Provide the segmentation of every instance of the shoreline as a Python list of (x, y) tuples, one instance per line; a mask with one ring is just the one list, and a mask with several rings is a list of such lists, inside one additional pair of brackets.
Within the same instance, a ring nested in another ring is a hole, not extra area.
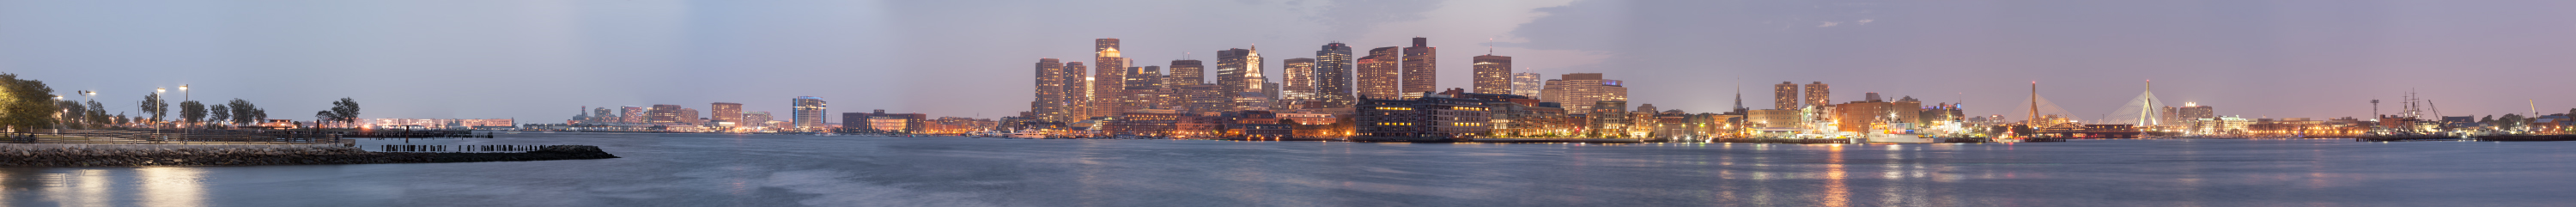
[(176, 145), (141, 146), (129, 145), (12, 145), (0, 145), (0, 167), (131, 167), (154, 166), (231, 166), (430, 163), (566, 160), (620, 158), (592, 146), (572, 145), (546, 147), (533, 151), (517, 153), (442, 153), (370, 152), (353, 147), (326, 145), (215, 145), (196, 146)]

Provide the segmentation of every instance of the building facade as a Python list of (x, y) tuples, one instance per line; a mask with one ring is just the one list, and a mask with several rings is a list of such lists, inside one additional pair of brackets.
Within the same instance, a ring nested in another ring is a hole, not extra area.
[(1316, 60), (1314, 68), (1314, 98), (1322, 108), (1336, 108), (1347, 107), (1353, 104), (1352, 49), (1348, 46), (1341, 43), (1329, 43), (1322, 46), (1320, 50), (1316, 51)]
[(1356, 81), (1355, 85), (1357, 95), (1365, 98), (1386, 99), (1400, 99), (1401, 87), (1401, 75), (1398, 65), (1398, 47), (1382, 47), (1370, 50), (1368, 55), (1357, 60)]
[(1805, 106), (1819, 106), (1819, 107), (1831, 104), (1829, 96), (1830, 92), (1829, 86), (1819, 81), (1804, 85)]
[(1402, 63), (1402, 80), (1400, 92), (1405, 99), (1417, 98), (1424, 94), (1438, 92), (1437, 80), (1436, 47), (1427, 47), (1427, 39), (1422, 37), (1414, 37), (1411, 46), (1403, 49)]
[(1491, 120), (1487, 113), (1490, 109), (1483, 100), (1454, 98), (1443, 95), (1427, 94), (1412, 100), (1370, 99), (1360, 100), (1353, 114), (1355, 134), (1350, 139), (1356, 141), (1458, 141), (1488, 136), (1491, 131), (1488, 127)]
[(716, 122), (733, 122), (739, 124), (742, 119), (741, 103), (716, 102), (711, 104), (710, 111), (712, 112), (710, 120)]
[(1541, 74), (1530, 72), (1514, 73), (1511, 79), (1512, 95), (1517, 95), (1529, 97), (1541, 97), (1541, 92), (1544, 85), (1544, 79)]
[(791, 123), (796, 131), (814, 131), (832, 128), (825, 123), (826, 104), (825, 101), (818, 97), (806, 96), (791, 99)]
[(1548, 80), (1542, 90), (1542, 100), (1551, 102), (1566, 103), (1568, 113), (1581, 114), (1590, 113), (1596, 105), (1592, 104), (1600, 101), (1627, 101), (1627, 90), (1619, 81), (1603, 79), (1603, 75), (1599, 73), (1571, 73), (1562, 75), (1560, 79)]
[(1294, 106), (1304, 105), (1315, 98), (1314, 76), (1315, 59), (1309, 58), (1292, 58), (1283, 61), (1283, 71), (1285, 75), (1280, 83), (1282, 87), (1278, 88), (1281, 106), (1292, 106), (1284, 109), (1291, 109), (1302, 108)]

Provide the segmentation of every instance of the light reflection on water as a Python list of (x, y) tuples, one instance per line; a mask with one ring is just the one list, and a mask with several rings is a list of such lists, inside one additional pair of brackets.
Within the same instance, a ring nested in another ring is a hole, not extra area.
[[(2099, 140), (2025, 144), (1890, 144), (1822, 145), (1712, 143), (1624, 144), (1430, 144), (1149, 140), (1033, 140), (725, 135), (607, 135), (549, 134), (544, 137), (417, 141), (421, 144), (593, 144), (628, 158), (529, 162), (222, 167), (73, 168), (0, 168), (0, 206), (414, 206), (418, 205), (741, 206), (1657, 206), (1688, 205), (1829, 206), (2202, 206), (2549, 205), (2576, 201), (2564, 172), (2576, 171), (2576, 166), (2558, 160), (2576, 157), (2576, 142), (2485, 143), (2465, 142), (2361, 143), (2333, 140)], [(2516, 189), (2508, 191), (2463, 191), (2458, 189)]]

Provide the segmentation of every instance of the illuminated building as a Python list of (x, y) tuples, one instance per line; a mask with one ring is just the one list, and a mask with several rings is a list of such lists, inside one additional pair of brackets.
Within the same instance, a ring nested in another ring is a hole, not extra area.
[[(1257, 91), (1259, 83), (1249, 82), (1251, 77), (1258, 77), (1258, 69), (1249, 67), (1258, 67), (1258, 63), (1249, 61), (1257, 61), (1257, 57), (1249, 50), (1239, 49), (1218, 50), (1218, 59), (1217, 73), (1214, 78), (1222, 95), (1228, 96), (1224, 100), (1233, 100), (1238, 99), (1239, 92), (1253, 92)], [(1239, 107), (1243, 105), (1229, 101), (1225, 107), (1230, 109)]]
[(1140, 110), (1131, 112), (1122, 112), (1120, 116), (1109, 120), (1104, 125), (1104, 132), (1112, 136), (1147, 136), (1152, 137), (1169, 136), (1180, 116), (1181, 115), (1170, 110)]
[(1823, 106), (1831, 104), (1829, 99), (1830, 91), (1829, 86), (1818, 81), (1805, 85), (1805, 99), (1807, 106)]
[[(1280, 105), (1285, 106), (1295, 105), (1310, 101), (1314, 98), (1314, 71), (1315, 59), (1309, 58), (1291, 58), (1283, 61), (1283, 71), (1285, 75), (1280, 83), (1282, 87), (1275, 89), (1279, 91)], [(1286, 107), (1285, 109), (1294, 109), (1299, 107)]]
[(844, 113), (843, 120), (845, 127), (853, 130), (866, 132), (923, 134), (926, 126), (925, 122), (927, 119), (926, 115), (917, 113), (889, 114), (880, 109), (869, 113), (856, 112)]
[(1401, 75), (1397, 66), (1397, 55), (1398, 47), (1382, 47), (1370, 50), (1368, 55), (1359, 59), (1356, 63), (1358, 67), (1356, 71), (1356, 81), (1355, 85), (1357, 95), (1365, 98), (1388, 99), (1401, 98), (1400, 91)]
[(1492, 109), (1487, 106), (1490, 101), (1467, 99), (1433, 94), (1429, 95), (1415, 95), (1423, 98), (1409, 100), (1361, 99), (1353, 112), (1355, 133), (1350, 139), (1357, 141), (1457, 141), (1487, 136), (1491, 131), (1488, 127), (1491, 120), (1487, 113)]
[(1584, 114), (1588, 117), (1592, 119), (1590, 128), (1595, 129), (1597, 134), (1610, 135), (1617, 133), (1625, 133), (1633, 122), (1631, 115), (1627, 112), (1626, 105), (1627, 101), (1597, 101), (1591, 106), (1586, 108), (1589, 112)]
[(1464, 90), (1453, 88), (1439, 94), (1453, 98), (1470, 99), (1489, 101), (1485, 104), (1489, 110), (1486, 113), (1489, 119), (1490, 135), (1501, 137), (1543, 136), (1544, 134), (1561, 132), (1555, 130), (1576, 128), (1568, 126), (1561, 120), (1565, 115), (1564, 111), (1552, 102), (1546, 102), (1526, 96), (1507, 94), (1468, 93)]
[(646, 123), (645, 112), (644, 108), (632, 106), (624, 106), (620, 108), (621, 119), (620, 123), (637, 124)]
[(1490, 55), (1473, 56), (1473, 73), (1472, 88), (1475, 93), (1500, 94), (1513, 94), (1512, 84), (1511, 57)]
[(1775, 99), (1775, 107), (1772, 109), (1792, 110), (1799, 109), (1801, 105), (1799, 94), (1798, 85), (1790, 82), (1785, 82), (1774, 85)]
[(826, 102), (818, 97), (806, 96), (801, 96), (791, 100), (791, 125), (798, 131), (816, 131), (830, 128), (824, 121), (826, 114)]
[(686, 124), (678, 119), (681, 107), (677, 105), (661, 104), (651, 105), (650, 109), (647, 113), (647, 124), (660, 125), (675, 125)]
[(1314, 68), (1314, 99), (1322, 104), (1318, 105), (1324, 108), (1338, 108), (1347, 107), (1354, 104), (1352, 70), (1352, 48), (1341, 43), (1329, 43), (1322, 46), (1320, 50), (1316, 51), (1316, 60)]
[(1541, 74), (1530, 72), (1514, 73), (1511, 79), (1511, 94), (1529, 97), (1541, 97), (1541, 92), (1544, 85), (1544, 79)]
[(1795, 110), (1771, 109), (1769, 110), (1752, 110), (1748, 111), (1748, 118), (1746, 121), (1750, 127), (1771, 128), (1798, 128), (1801, 123), (1800, 112)]
[(711, 104), (710, 110), (712, 114), (711, 120), (715, 122), (742, 122), (742, 118), (741, 104), (739, 103), (716, 102), (716, 103)]
[(1620, 81), (1603, 79), (1603, 75), (1599, 73), (1571, 73), (1562, 75), (1560, 79), (1548, 80), (1541, 92), (1542, 100), (1568, 104), (1566, 111), (1576, 114), (1583, 114), (1591, 112), (1595, 102), (1604, 101), (1627, 101), (1627, 88), (1621, 86)]
[(1152, 108), (1169, 108), (1164, 104), (1168, 99), (1168, 95), (1165, 91), (1162, 82), (1166, 81), (1162, 75), (1159, 66), (1145, 66), (1143, 67), (1130, 67), (1127, 72), (1123, 94), (1127, 97), (1120, 99), (1122, 103), (1118, 111), (1129, 111)]
[(1406, 99), (1417, 98), (1423, 94), (1434, 92), (1439, 89), (1437, 85), (1436, 47), (1427, 47), (1427, 39), (1422, 37), (1414, 37), (1411, 46), (1403, 49), (1402, 63), (1402, 80), (1400, 92)]
[(1868, 132), (1868, 130), (1876, 129), (1884, 123), (1888, 122), (1891, 114), (1886, 112), (1893, 107), (1891, 103), (1879, 102), (1860, 101), (1850, 103), (1840, 104), (1833, 107), (1836, 116), (1835, 123), (1840, 128), (1836, 130), (1843, 132)]
[(2195, 103), (2187, 102), (2185, 107), (2182, 107), (2177, 110), (2178, 118), (2186, 120), (2208, 119), (2217, 118), (2214, 113), (2214, 107), (2198, 105)]
[(1127, 61), (1120, 55), (1119, 40), (1114, 38), (1095, 39), (1096, 60), (1092, 64), (1093, 73), (1090, 88), (1089, 110), (1085, 117), (1100, 117), (1113, 115), (1127, 105), (1124, 94), (1127, 82), (1125, 76), (1129, 73), (1125, 64)]

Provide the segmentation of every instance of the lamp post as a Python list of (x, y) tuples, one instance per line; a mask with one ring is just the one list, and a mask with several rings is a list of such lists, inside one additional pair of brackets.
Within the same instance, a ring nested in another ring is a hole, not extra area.
[[(55, 133), (59, 133), (64, 124), (62, 118), (62, 114), (67, 112), (68, 109), (58, 109), (58, 113), (54, 117), (57, 121)], [(61, 95), (54, 95), (53, 98), (58, 102), (64, 99)]]
[[(156, 134), (160, 133), (161, 125), (160, 121), (156, 115), (152, 124)], [(161, 94), (166, 93), (166, 88), (156, 88), (154, 94)], [(162, 104), (166, 104), (166, 101), (161, 101), (163, 100), (155, 96), (156, 102), (160, 102)], [(166, 107), (159, 107), (154, 110), (166, 110)], [(154, 113), (158, 114), (161, 112), (156, 112)]]

